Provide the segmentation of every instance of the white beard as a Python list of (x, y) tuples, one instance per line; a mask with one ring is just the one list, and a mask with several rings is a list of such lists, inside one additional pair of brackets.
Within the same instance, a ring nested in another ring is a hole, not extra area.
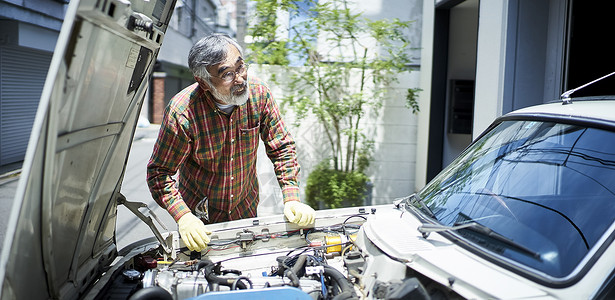
[[(230, 104), (239, 106), (247, 102), (248, 98), (248, 87), (247, 80), (245, 80), (244, 83), (245, 84), (232, 86), (228, 95), (222, 95), (212, 84), (210, 90), (213, 96), (218, 100), (226, 104)], [(235, 95), (235, 91), (239, 90), (243, 89), (242, 93), (238, 95)]]

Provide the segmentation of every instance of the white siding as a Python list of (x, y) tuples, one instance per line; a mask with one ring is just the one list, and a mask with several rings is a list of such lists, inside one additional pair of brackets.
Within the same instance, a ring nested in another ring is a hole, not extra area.
[[(396, 87), (391, 89), (390, 96), (377, 115), (373, 116), (365, 121), (366, 129), (374, 139), (375, 144), (374, 155), (367, 173), (373, 185), (372, 198), (372, 204), (382, 204), (392, 202), (395, 198), (405, 196), (414, 192), (415, 169), (417, 130), (417, 116), (412, 114), (411, 110), (405, 107), (405, 90), (410, 87), (418, 87), (419, 72), (415, 71), (402, 77)], [(327, 143), (321, 129), (316, 121), (309, 119), (303, 120), (299, 126), (291, 125), (296, 121), (291, 113), (286, 112), (284, 119), (296, 141), (301, 173), (300, 177), (301, 196), (305, 197), (305, 183), (310, 172), (327, 154)], [(276, 180), (272, 165), (264, 153), (264, 147), (261, 142), (259, 149), (259, 159), (257, 165), (260, 183), (260, 196), (259, 215), (265, 215), (275, 213), (281, 213), (283, 209), (281, 191)], [(261, 67), (250, 70), (267, 81), (270, 68)], [(270, 88), (279, 105), (283, 105), (280, 100), (282, 93), (279, 87), (270, 84)]]

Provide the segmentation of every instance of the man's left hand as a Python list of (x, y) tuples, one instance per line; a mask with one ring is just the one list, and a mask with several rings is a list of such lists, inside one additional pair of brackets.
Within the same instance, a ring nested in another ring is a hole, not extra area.
[(308, 205), (302, 203), (298, 201), (289, 201), (285, 203), (284, 210), (284, 214), (289, 221), (296, 224), (300, 226), (305, 226), (314, 223), (315, 215), (315, 211)]

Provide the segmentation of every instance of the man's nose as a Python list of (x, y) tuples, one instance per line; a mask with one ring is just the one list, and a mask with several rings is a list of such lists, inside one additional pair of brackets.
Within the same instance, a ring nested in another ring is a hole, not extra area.
[(243, 75), (239, 74), (240, 73), (235, 73), (235, 77), (234, 78), (233, 83), (240, 84), (242, 84), (247, 79), (243, 76), (247, 76), (247, 73)]

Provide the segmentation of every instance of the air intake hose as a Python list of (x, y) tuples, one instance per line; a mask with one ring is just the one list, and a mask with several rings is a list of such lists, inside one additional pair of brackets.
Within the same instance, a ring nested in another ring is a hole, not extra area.
[(210, 259), (205, 259), (200, 261), (197, 265), (197, 270), (204, 269), (204, 273), (206, 278), (209, 282), (214, 283), (232, 288), (232, 287), (236, 287), (239, 289), (247, 289), (246, 284), (237, 278), (231, 278), (218, 276), (217, 274), (220, 274), (220, 264), (214, 264)]

